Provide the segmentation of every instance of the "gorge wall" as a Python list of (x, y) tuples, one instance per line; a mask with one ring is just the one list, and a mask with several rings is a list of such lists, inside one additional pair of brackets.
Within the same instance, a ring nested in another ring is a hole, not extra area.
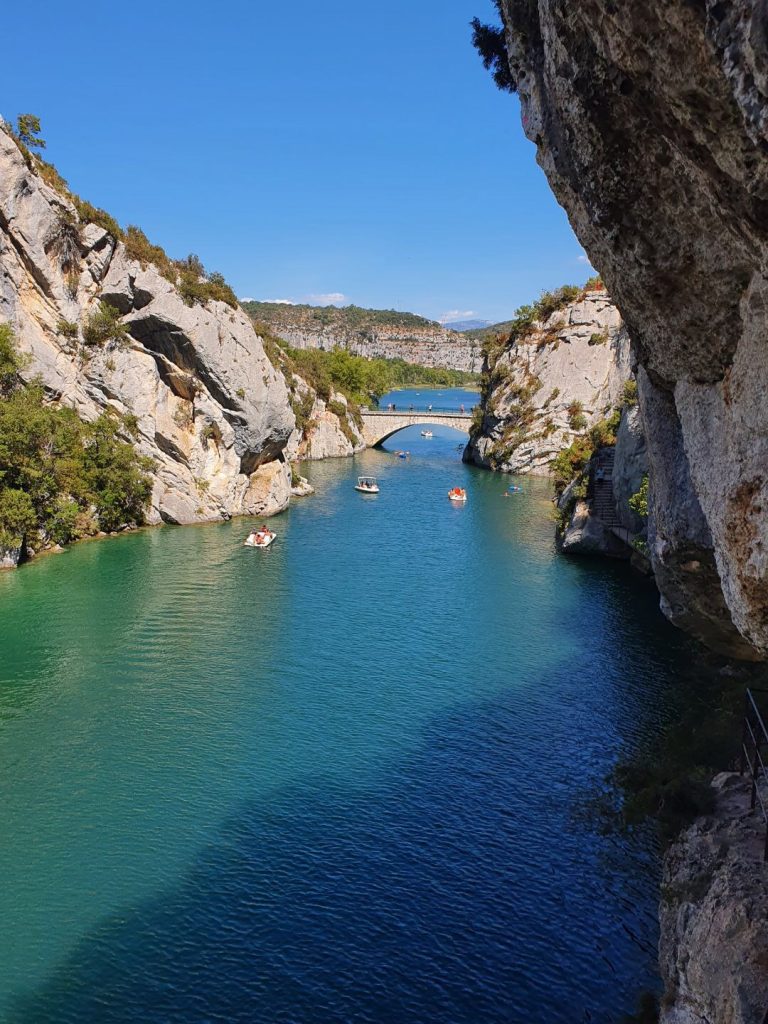
[(295, 348), (320, 348), (328, 350), (338, 347), (368, 358), (400, 358), (407, 362), (428, 367), (480, 372), (483, 363), (479, 340), (446, 328), (440, 324), (416, 315), (388, 310), (372, 310), (351, 306), (338, 308), (245, 301), (244, 306), (256, 323), (263, 323), (273, 333)]
[[(30, 357), (25, 377), (40, 376), (50, 398), (75, 409), (82, 418), (90, 421), (106, 410), (136, 419), (136, 450), (154, 460), (153, 485), (148, 522), (191, 523), (242, 514), (269, 515), (287, 506), (290, 494), (290, 472), (284, 453), (296, 425), (285, 381), (269, 360), (247, 314), (221, 301), (185, 302), (178, 289), (151, 264), (129, 258), (125, 245), (104, 228), (82, 217), (68, 195), (44, 182), (34, 161), (25, 157), (7, 132), (0, 129), (0, 321), (11, 323), (20, 349)], [(119, 311), (128, 333), (124, 343), (86, 344), (83, 331), (102, 300)]]
[(768, 346), (768, 102), (768, 20), (763, 0), (690, 0), (636, 5), (590, 0), (575, 5), (564, 0), (501, 0), (510, 71), (521, 100), (524, 130), (537, 147), (539, 161), (581, 241), (621, 310), (639, 361), (640, 402), (648, 441), (651, 483), (650, 549), (655, 573), (669, 617), (718, 649), (742, 656), (764, 658), (768, 653)]
[(481, 406), (482, 419), (474, 424), (464, 459), (485, 467), (511, 473), (546, 472), (554, 456), (584, 430), (609, 413), (619, 403), (624, 383), (631, 375), (629, 338), (617, 310), (604, 289), (587, 291), (517, 338), (512, 338), (489, 355)]

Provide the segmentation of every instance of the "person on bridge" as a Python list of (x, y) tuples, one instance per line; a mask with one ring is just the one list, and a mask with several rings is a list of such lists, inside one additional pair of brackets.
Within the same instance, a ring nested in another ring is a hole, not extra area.
[(465, 407), (463, 403), (460, 406), (460, 413), (463, 414), (464, 414), (465, 411)]
[(431, 403), (430, 402), (427, 409), (428, 413), (431, 413), (433, 408)]

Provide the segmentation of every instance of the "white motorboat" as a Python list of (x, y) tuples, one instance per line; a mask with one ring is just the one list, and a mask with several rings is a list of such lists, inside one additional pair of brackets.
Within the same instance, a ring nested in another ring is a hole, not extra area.
[(448, 496), (451, 501), (456, 502), (463, 503), (467, 501), (467, 496), (466, 492), (463, 488), (455, 487), (448, 492)]
[(273, 531), (266, 529), (256, 531), (252, 531), (248, 536), (244, 542), (244, 546), (248, 546), (262, 548), (267, 548), (276, 540), (276, 535)]
[(421, 432), (421, 436), (427, 438), (432, 438), (434, 433), (430, 430), (424, 430), (422, 431)]
[(376, 478), (367, 476), (360, 476), (354, 488), (361, 493), (370, 494), (378, 494), (380, 489), (377, 482)]

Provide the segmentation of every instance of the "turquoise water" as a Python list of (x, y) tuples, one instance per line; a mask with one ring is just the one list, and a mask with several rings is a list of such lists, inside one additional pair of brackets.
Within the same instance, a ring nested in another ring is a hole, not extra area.
[(463, 404), (466, 411), (470, 411), (480, 401), (480, 392), (462, 388), (402, 388), (383, 394), (379, 400), (379, 408), (386, 409), (390, 403), (395, 403), (398, 409), (407, 410), (412, 406), (417, 410), (421, 410), (431, 405), (435, 411), (440, 410), (447, 411), (454, 410), (458, 411)]
[[(3, 1024), (209, 1022), (404, 1024), (565, 1024), (615, 1020), (654, 979), (656, 864), (650, 839), (602, 838), (573, 818), (574, 801), (614, 760), (657, 728), (676, 675), (687, 670), (688, 644), (659, 617), (655, 596), (619, 565), (565, 560), (554, 553), (546, 482), (525, 478), (523, 493), (504, 499), (505, 481), (461, 463), (457, 434), (440, 427), (429, 441), (412, 428), (389, 441), (414, 453), (406, 463), (381, 450), (305, 468), (317, 492), (272, 521), (279, 540), (266, 552), (241, 547), (247, 521), (185, 529), (167, 527), (80, 545), (0, 577), (0, 822), (0, 1019)], [(351, 486), (360, 473), (376, 474), (383, 489), (378, 497), (359, 495)], [(468, 488), (468, 505), (453, 508), (445, 494), (456, 483)]]

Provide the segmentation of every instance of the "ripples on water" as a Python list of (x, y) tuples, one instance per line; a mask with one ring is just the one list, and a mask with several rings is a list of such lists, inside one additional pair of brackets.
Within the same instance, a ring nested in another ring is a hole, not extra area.
[[(407, 464), (382, 451), (308, 468), (318, 492), (273, 521), (280, 540), (266, 552), (241, 548), (247, 522), (154, 531), (83, 545), (1, 578), (0, 805), (4, 838), (0, 852), (0, 1020), (10, 1024), (214, 1021), (385, 1024), (565, 1024), (614, 1021), (654, 979), (655, 860), (646, 840), (606, 839), (573, 822), (572, 803), (615, 759), (658, 726), (675, 673), (685, 669), (687, 643), (659, 618), (654, 598), (621, 567), (555, 557), (545, 482), (526, 479), (524, 493), (502, 499), (506, 480), (460, 465), (455, 434), (437, 429), (430, 443), (413, 431), (390, 442), (414, 452)], [(375, 499), (351, 489), (359, 473), (377, 474), (383, 490)], [(470, 492), (466, 507), (452, 508), (445, 494), (457, 482)]]

